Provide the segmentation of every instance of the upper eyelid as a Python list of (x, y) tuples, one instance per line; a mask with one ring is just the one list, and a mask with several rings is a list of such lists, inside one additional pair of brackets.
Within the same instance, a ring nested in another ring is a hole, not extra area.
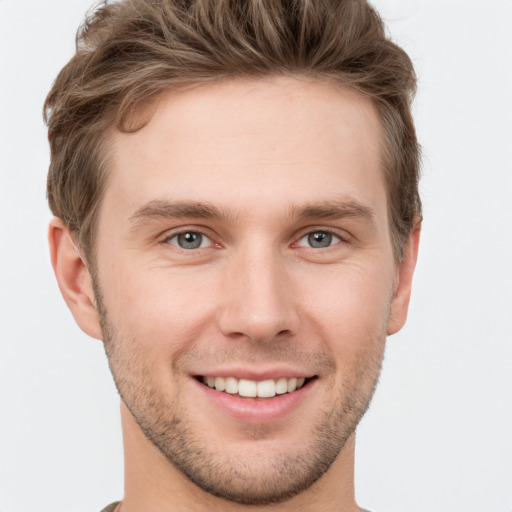
[(338, 232), (339, 231), (328, 229), (312, 229), (314, 230), (309, 230), (304, 232), (299, 238), (301, 239), (308, 235), (316, 233), (327, 233), (335, 236), (339, 238), (343, 238), (343, 235)]
[(169, 235), (164, 238), (164, 240), (167, 240), (172, 239), (180, 235), (189, 233), (193, 233), (198, 234), (211, 240), (213, 240), (211, 236), (201, 231), (195, 230), (182, 230), (184, 231), (179, 231)]
[(299, 231), (299, 235), (295, 237), (297, 241), (312, 233), (321, 232), (329, 233), (339, 238), (343, 241), (348, 241), (354, 237), (349, 232), (345, 230), (340, 228), (326, 227), (307, 227)]
[(165, 241), (171, 239), (181, 234), (188, 233), (197, 233), (208, 238), (213, 241), (214, 237), (211, 233), (210, 230), (205, 227), (181, 227), (175, 228), (168, 229), (162, 232), (158, 237)]
[(298, 245), (301, 241), (309, 235), (313, 233), (317, 233), (321, 232), (324, 233), (328, 233), (339, 240), (334, 243), (326, 247), (321, 248), (309, 247), (314, 250), (318, 250), (320, 249), (325, 250), (333, 247), (341, 243), (348, 243), (348, 241), (342, 236), (336, 232), (326, 229), (318, 229), (316, 230), (311, 230), (306, 232), (296, 239), (296, 241), (292, 244), (301, 247), (307, 247), (307, 246)]

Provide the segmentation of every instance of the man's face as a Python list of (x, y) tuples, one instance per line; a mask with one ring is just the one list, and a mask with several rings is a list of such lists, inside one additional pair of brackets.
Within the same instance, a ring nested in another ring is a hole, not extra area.
[(97, 291), (108, 358), (122, 399), (149, 440), (185, 475), (206, 491), (231, 500), (252, 504), (284, 500), (309, 486), (331, 467), (371, 400), (381, 365), (397, 271), (389, 237), (386, 194), (381, 163), (381, 133), (377, 115), (369, 100), (355, 93), (308, 81), (277, 79), (251, 82), (237, 81), (206, 85), (161, 97), (149, 125), (133, 134), (114, 133), (110, 146), (112, 175), (100, 211), (97, 240)]

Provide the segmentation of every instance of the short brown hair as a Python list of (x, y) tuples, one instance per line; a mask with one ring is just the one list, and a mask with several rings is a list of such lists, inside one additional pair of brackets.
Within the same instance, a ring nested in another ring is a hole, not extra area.
[(78, 31), (75, 55), (59, 74), (45, 102), (44, 110), (49, 132), (51, 156), (47, 187), (48, 199), (52, 212), (63, 220), (75, 237), (81, 250), (90, 262), (94, 259), (94, 231), (99, 207), (108, 176), (108, 164), (104, 142), (110, 130), (132, 131), (141, 127), (130, 122), (136, 109), (167, 90), (185, 85), (238, 77), (257, 78), (280, 75), (311, 77), (354, 89), (371, 98), (379, 113), (384, 133), (383, 158), (388, 197), (390, 231), (396, 260), (401, 259), (405, 241), (421, 214), (421, 204), (418, 191), (420, 153), (410, 109), (416, 86), (416, 78), (413, 66), (407, 54), (387, 37), (383, 23), (376, 11), (364, 0), (125, 0), (113, 3), (106, 0), (90, 13)]

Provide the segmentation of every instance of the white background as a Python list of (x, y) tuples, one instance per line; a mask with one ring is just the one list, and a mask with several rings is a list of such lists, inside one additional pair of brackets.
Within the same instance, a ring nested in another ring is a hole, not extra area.
[[(358, 503), (376, 512), (512, 512), (512, 346), (511, 334), (512, 284), (512, 0), (374, 0), (395, 39), (407, 49), (416, 64), (420, 80), (420, 91), (415, 106), (418, 133), (424, 149), (424, 176), (421, 187), (425, 217), (422, 244), (408, 326), (400, 334), (390, 338), (381, 383), (371, 409), (359, 429), (356, 477)], [(122, 496), (122, 455), (118, 398), (109, 374), (101, 344), (79, 332), (61, 298), (50, 267), (46, 241), (46, 226), (50, 216), (45, 200), (45, 177), (49, 156), (41, 110), (44, 98), (59, 70), (72, 55), (75, 30), (89, 5), (89, 0), (0, 0), (0, 465), (0, 512), (93, 512)]]

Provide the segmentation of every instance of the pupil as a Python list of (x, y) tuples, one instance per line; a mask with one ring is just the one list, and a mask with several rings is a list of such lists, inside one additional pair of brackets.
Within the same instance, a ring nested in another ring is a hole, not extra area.
[(317, 232), (311, 233), (308, 237), (308, 241), (311, 247), (316, 248), (322, 248), (330, 246), (332, 241), (332, 234), (325, 232)]
[(202, 235), (198, 233), (188, 232), (187, 233), (183, 233), (178, 236), (178, 242), (180, 246), (185, 249), (194, 249), (200, 247), (202, 240)]

